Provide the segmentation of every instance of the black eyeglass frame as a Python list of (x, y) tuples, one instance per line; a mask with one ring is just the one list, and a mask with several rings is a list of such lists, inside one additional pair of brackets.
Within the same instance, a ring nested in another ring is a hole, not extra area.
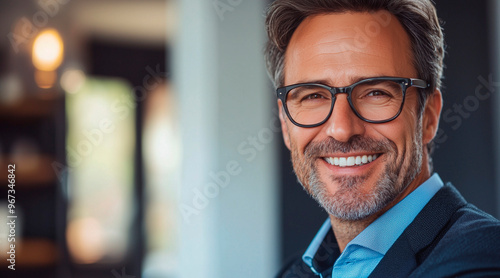
[[(283, 104), (285, 112), (292, 123), (297, 126), (307, 128), (316, 127), (323, 124), (331, 117), (336, 99), (336, 94), (346, 93), (348, 102), (352, 110), (358, 118), (366, 122), (376, 124), (389, 122), (397, 118), (400, 114), (404, 106), (406, 91), (409, 87), (415, 87), (423, 89), (430, 87), (430, 84), (423, 80), (414, 78), (388, 77), (375, 77), (364, 79), (345, 87), (332, 87), (319, 83), (300, 83), (287, 86), (281, 87), (276, 90), (277, 98), (281, 100)], [(396, 115), (388, 119), (376, 121), (367, 119), (360, 115), (353, 105), (351, 96), (353, 88), (359, 84), (373, 81), (390, 81), (399, 83), (402, 89), (403, 99), (401, 106)], [(286, 99), (288, 94), (291, 90), (301, 86), (317, 86), (328, 90), (332, 96), (332, 101), (329, 113), (324, 120), (316, 124), (308, 125), (301, 124), (297, 122), (291, 117), (286, 104)]]

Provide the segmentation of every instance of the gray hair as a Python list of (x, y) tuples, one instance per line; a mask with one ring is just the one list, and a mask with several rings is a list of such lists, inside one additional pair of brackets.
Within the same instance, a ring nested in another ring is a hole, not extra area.
[(443, 68), (444, 48), (443, 34), (437, 17), (435, 8), (430, 0), (276, 0), (270, 6), (267, 14), (266, 23), (268, 38), (265, 53), (266, 63), (269, 74), (276, 88), (284, 85), (284, 60), (286, 49), (295, 30), (306, 17), (313, 15), (329, 13), (339, 13), (348, 11), (363, 12), (386, 10), (396, 17), (409, 35), (412, 48), (413, 62), (418, 74), (418, 78), (426, 80), (430, 85), (420, 104), (424, 103), (428, 94), (441, 87), (441, 81)]

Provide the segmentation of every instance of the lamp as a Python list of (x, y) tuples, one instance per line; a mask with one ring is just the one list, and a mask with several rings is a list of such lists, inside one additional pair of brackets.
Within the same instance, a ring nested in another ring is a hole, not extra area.
[(57, 77), (56, 69), (59, 67), (63, 59), (64, 46), (60, 35), (56, 29), (45, 29), (35, 38), (33, 46), (32, 58), (33, 64), (37, 70), (35, 73), (35, 81), (40, 88), (51, 88), (56, 81)]

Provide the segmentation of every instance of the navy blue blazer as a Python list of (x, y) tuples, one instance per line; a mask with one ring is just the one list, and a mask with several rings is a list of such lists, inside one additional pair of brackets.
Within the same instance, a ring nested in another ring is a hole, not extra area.
[[(500, 221), (488, 214), (469, 204), (451, 184), (447, 184), (440, 189), (391, 247), (369, 277), (500, 277)], [(314, 268), (320, 271), (323, 278), (330, 277), (333, 264), (340, 254), (333, 232), (330, 230), (321, 245), (313, 260)], [(294, 278), (321, 277), (312, 272), (299, 256), (285, 266), (276, 277)]]

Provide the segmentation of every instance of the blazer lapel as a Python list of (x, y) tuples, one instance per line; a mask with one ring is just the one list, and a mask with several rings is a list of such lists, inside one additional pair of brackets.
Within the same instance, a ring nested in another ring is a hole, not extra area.
[(466, 201), (450, 183), (441, 188), (405, 230), (388, 251), (369, 277), (408, 277), (429, 254), (442, 236), (442, 232), (455, 211), (461, 207), (466, 205)]

